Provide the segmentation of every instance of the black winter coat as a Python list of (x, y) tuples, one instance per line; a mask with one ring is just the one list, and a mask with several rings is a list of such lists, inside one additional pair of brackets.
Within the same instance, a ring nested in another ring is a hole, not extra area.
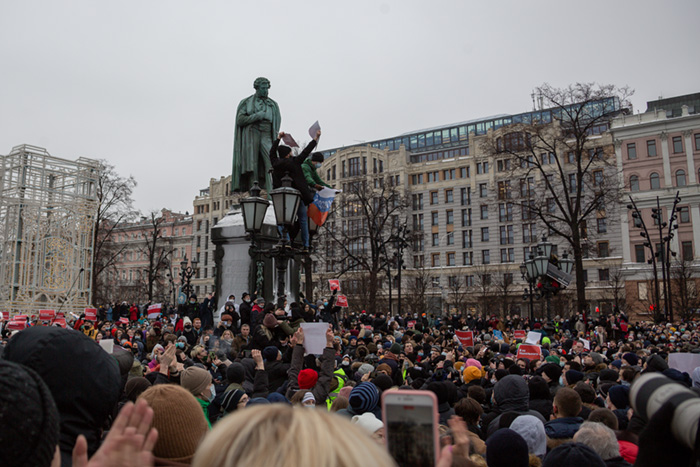
[(300, 191), (304, 204), (308, 206), (313, 200), (315, 192), (310, 189), (303, 172), (302, 165), (304, 161), (311, 153), (316, 146), (317, 142), (313, 139), (298, 156), (287, 158), (280, 158), (278, 152), (279, 138), (273, 142), (270, 152), (270, 159), (273, 170), (273, 187), (278, 188), (282, 186), (282, 178), (288, 173), (292, 180), (292, 187)]

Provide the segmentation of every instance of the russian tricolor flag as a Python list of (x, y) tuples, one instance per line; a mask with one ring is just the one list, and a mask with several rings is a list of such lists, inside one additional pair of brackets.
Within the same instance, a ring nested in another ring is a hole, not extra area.
[(327, 188), (324, 188), (315, 194), (313, 202), (308, 206), (308, 217), (319, 227), (323, 225), (327, 217), (336, 194), (336, 190)]

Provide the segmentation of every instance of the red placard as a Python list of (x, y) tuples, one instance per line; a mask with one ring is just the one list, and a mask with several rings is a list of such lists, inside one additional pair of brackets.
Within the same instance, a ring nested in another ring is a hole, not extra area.
[(22, 330), (26, 328), (27, 326), (27, 322), (25, 321), (18, 321), (12, 320), (14, 321), (9, 321), (6, 326), (6, 329), (13, 331), (18, 330)]
[(8, 311), (3, 311), (5, 312), (0, 312), (0, 318), (4, 319), (5, 320), (9, 320), (10, 318), (10, 312)]
[(474, 346), (473, 331), (467, 331), (455, 330), (455, 334), (457, 338), (463, 347)]
[(524, 340), (527, 336), (527, 331), (523, 330), (515, 330), (514, 333), (514, 338)]
[(93, 308), (85, 308), (85, 320), (92, 321), (96, 321), (97, 317), (97, 309)]
[(56, 325), (62, 327), (62, 328), (66, 328), (66, 322), (65, 318), (57, 318), (53, 320), (53, 325)]
[(129, 319), (125, 317), (120, 317), (119, 322), (123, 324), (127, 324), (129, 323)]
[(63, 312), (57, 312), (56, 315), (56, 319), (63, 318), (65, 318), (65, 316)]
[(348, 307), (348, 301), (346, 296), (342, 295), (338, 295), (336, 298), (336, 306), (344, 307)]
[(28, 316), (26, 315), (17, 315), (11, 320), (18, 321), (28, 321)]
[(329, 279), (329, 283), (330, 289), (331, 291), (335, 290), (340, 291), (340, 281), (337, 279)]
[(52, 320), (56, 317), (56, 313), (55, 310), (50, 310), (46, 309), (48, 310), (39, 310), (39, 317), (40, 321), (48, 321)]
[(521, 344), (518, 348), (516, 358), (527, 358), (530, 360), (541, 360), (541, 347), (538, 345), (531, 345)]
[(154, 304), (149, 306), (147, 310), (147, 315), (148, 319), (157, 319), (161, 314), (162, 308), (162, 304), (158, 303), (159, 304)]
[(416, 320), (411, 320), (407, 322), (408, 329), (409, 328), (415, 328), (416, 322)]

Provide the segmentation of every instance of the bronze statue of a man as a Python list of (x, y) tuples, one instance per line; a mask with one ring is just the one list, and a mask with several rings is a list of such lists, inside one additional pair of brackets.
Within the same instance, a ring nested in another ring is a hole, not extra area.
[(255, 94), (242, 100), (237, 109), (234, 139), (231, 191), (236, 192), (247, 192), (256, 181), (269, 192), (272, 188), (271, 184), (269, 152), (272, 144), (280, 129), (281, 117), (278, 104), (267, 96), (271, 84), (267, 78), (261, 77), (254, 81)]

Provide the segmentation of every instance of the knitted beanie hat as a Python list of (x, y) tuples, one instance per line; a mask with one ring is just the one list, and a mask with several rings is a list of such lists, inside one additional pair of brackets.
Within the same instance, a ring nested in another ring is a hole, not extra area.
[(623, 354), (622, 359), (632, 366), (636, 366), (639, 362), (639, 357), (635, 354), (630, 352), (626, 352), (628, 353)]
[(59, 414), (50, 391), (39, 375), (31, 369), (22, 365), (4, 360), (0, 360), (0, 447), (0, 465), (9, 467), (31, 465), (50, 467), (58, 443), (59, 435)]
[(358, 426), (365, 430), (368, 434), (372, 435), (378, 430), (384, 427), (383, 422), (377, 418), (374, 414), (370, 412), (366, 412), (361, 415), (357, 415), (353, 416), (351, 421)]
[(401, 352), (401, 346), (399, 343), (395, 342), (390, 346), (390, 347), (389, 351), (394, 354), (398, 356)]
[(393, 385), (393, 381), (388, 375), (384, 374), (380, 374), (371, 381), (380, 391), (384, 391), (390, 389)]
[[(528, 445), (521, 435), (514, 431), (508, 428), (504, 428), (497, 431), (486, 440), (486, 459), (489, 467), (527, 467), (529, 464), (529, 458)], [(561, 464), (562, 466), (567, 464)]]
[(181, 386), (189, 391), (193, 395), (197, 397), (203, 393), (205, 389), (212, 384), (212, 376), (207, 370), (194, 366), (192, 366), (185, 369), (180, 376), (180, 382)]
[(468, 383), (474, 380), (481, 378), (482, 374), (480, 369), (474, 366), (467, 366), (463, 372), (463, 378), (465, 383)]
[(226, 377), (229, 384), (233, 383), (242, 384), (245, 378), (245, 367), (241, 363), (235, 362), (230, 365), (226, 370)]
[(143, 377), (133, 377), (128, 380), (125, 386), (125, 395), (129, 401), (135, 402), (139, 395), (151, 386), (151, 382)]
[(370, 373), (374, 371), (374, 367), (370, 364), (366, 363), (364, 363), (358, 368), (357, 373), (362, 376), (363, 376), (368, 373)]
[(466, 366), (472, 366), (477, 368), (481, 370), (482, 368), (482, 364), (477, 360), (472, 358), (468, 358), (466, 362)]
[(605, 463), (597, 453), (591, 448), (581, 443), (570, 442), (561, 445), (549, 452), (545, 457), (542, 466), (545, 467), (557, 467), (561, 466), (576, 467), (604, 467)]
[(318, 373), (311, 369), (304, 369), (299, 372), (298, 379), (299, 389), (310, 389), (315, 386), (318, 379)]
[(234, 411), (238, 408), (238, 404), (245, 393), (244, 390), (236, 389), (225, 392), (221, 403), (221, 407), (225, 413), (229, 413)]
[(582, 380), (583, 380), (584, 375), (585, 374), (581, 372), (576, 370), (568, 370), (565, 374), (565, 376), (567, 384), (572, 385)]
[(370, 382), (362, 382), (352, 389), (349, 399), (349, 405), (351, 406), (355, 413), (360, 415), (366, 412), (374, 410), (377, 406), (379, 402), (379, 392), (376, 386)]
[(262, 354), (263, 358), (267, 361), (270, 362), (274, 361), (278, 358), (279, 352), (278, 348), (274, 346), (268, 346), (263, 349)]
[(208, 431), (208, 426), (201, 407), (195, 398), (185, 389), (176, 385), (168, 384), (154, 385), (145, 391), (139, 398), (146, 400), (154, 412), (152, 424), (158, 431), (158, 438), (153, 451), (154, 456), (174, 462), (190, 463), (201, 440)]
[(621, 385), (617, 385), (611, 387), (608, 392), (608, 396), (610, 397), (610, 401), (614, 404), (617, 409), (624, 409), (628, 408), (629, 404), (629, 388)]
[(546, 363), (539, 368), (537, 372), (540, 374), (546, 374), (548, 378), (552, 381), (557, 381), (562, 374), (562, 367), (557, 363)]

